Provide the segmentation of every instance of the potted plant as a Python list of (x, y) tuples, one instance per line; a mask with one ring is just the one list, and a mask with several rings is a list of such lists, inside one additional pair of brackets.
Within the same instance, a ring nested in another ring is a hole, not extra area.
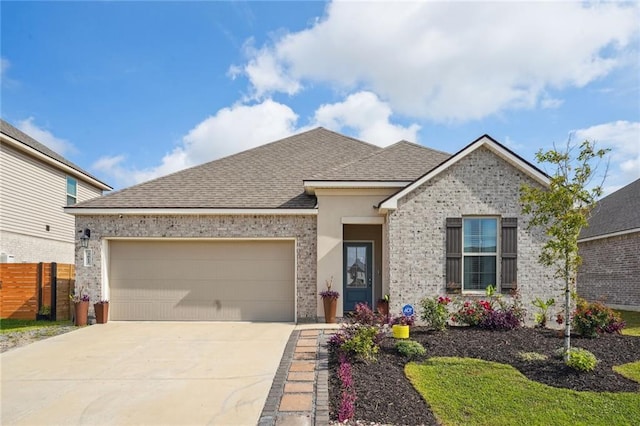
[(390, 298), (389, 294), (385, 294), (382, 298), (378, 299), (376, 306), (377, 312), (381, 315), (382, 315), (386, 318), (389, 314), (389, 304)]
[(83, 326), (87, 325), (89, 304), (90, 298), (83, 287), (79, 292), (70, 296), (71, 301), (74, 303), (75, 311), (75, 325), (79, 326)]
[(340, 295), (339, 292), (331, 290), (333, 280), (332, 276), (331, 279), (326, 281), (327, 290), (322, 291), (319, 293), (323, 301), (324, 312), (325, 316), (325, 323), (336, 323), (336, 317), (337, 301)]
[(104, 324), (108, 322), (108, 318), (109, 300), (100, 300), (94, 304), (94, 310), (96, 318), (96, 324)]
[(402, 314), (401, 315), (394, 317), (392, 321), (392, 333), (394, 338), (399, 339), (408, 339), (409, 337), (410, 326), (414, 325), (415, 321), (415, 315), (406, 316)]
[(36, 320), (50, 320), (51, 318), (51, 307), (47, 305), (43, 305), (40, 309), (36, 315)]

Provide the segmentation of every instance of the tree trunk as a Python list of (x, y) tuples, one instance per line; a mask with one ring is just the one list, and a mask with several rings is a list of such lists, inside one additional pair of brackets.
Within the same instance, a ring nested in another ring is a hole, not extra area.
[(564, 361), (567, 362), (569, 357), (570, 342), (571, 324), (571, 308), (570, 304), (571, 300), (569, 280), (568, 273), (565, 276), (565, 318), (564, 341)]

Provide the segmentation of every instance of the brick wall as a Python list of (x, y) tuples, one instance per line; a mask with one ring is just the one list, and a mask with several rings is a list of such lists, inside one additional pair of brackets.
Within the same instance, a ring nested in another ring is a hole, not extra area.
[(14, 255), (14, 263), (24, 263), (53, 262), (71, 264), (74, 262), (74, 247), (73, 243), (21, 234), (7, 231), (0, 231), (0, 253), (4, 253), (8, 255)]
[(582, 258), (582, 264), (578, 271), (577, 290), (580, 296), (591, 301), (603, 301), (608, 304), (631, 308), (636, 310), (640, 309), (640, 232), (583, 242), (579, 244), (579, 252)]
[(403, 303), (410, 303), (417, 307), (420, 299), (424, 297), (445, 294), (445, 240), (446, 218), (468, 215), (486, 215), (518, 218), (518, 285), (525, 307), (529, 311), (528, 322), (532, 321), (534, 310), (530, 303), (536, 298), (561, 297), (562, 282), (553, 278), (553, 271), (539, 264), (538, 259), (541, 247), (544, 243), (544, 233), (538, 229), (530, 231), (526, 229), (528, 221), (521, 213), (519, 191), (522, 184), (535, 184), (529, 177), (485, 148), (480, 148), (399, 201), (398, 208), (389, 215), (387, 228), (388, 244), (390, 296), (393, 304), (392, 309), (397, 312)]
[(92, 266), (83, 267), (83, 250), (76, 251), (76, 287), (88, 287), (92, 300), (100, 299), (102, 270), (101, 266), (103, 238), (134, 238), (138, 237), (159, 238), (296, 238), (297, 271), (297, 321), (315, 321), (317, 293), (316, 278), (316, 260), (317, 256), (316, 241), (316, 216), (310, 216), (172, 216), (122, 216), (114, 215), (104, 216), (76, 216), (76, 229), (91, 229), (89, 248), (93, 250), (94, 260)]

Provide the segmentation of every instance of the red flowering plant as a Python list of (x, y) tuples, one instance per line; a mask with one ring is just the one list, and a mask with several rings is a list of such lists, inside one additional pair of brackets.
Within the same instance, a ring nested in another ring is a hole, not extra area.
[(495, 287), (489, 286), (486, 293), (488, 299), (468, 300), (459, 303), (459, 308), (451, 315), (451, 321), (463, 325), (476, 326), (482, 328), (494, 330), (508, 330), (522, 326), (522, 324), (526, 313), (522, 306), (519, 294), (515, 292), (511, 294), (511, 301), (510, 303), (499, 294), (495, 295)]
[(491, 302), (484, 300), (465, 300), (458, 310), (452, 314), (451, 319), (454, 323), (472, 326), (478, 326), (489, 314), (493, 309)]
[(420, 301), (420, 305), (422, 309), (421, 319), (425, 322), (426, 326), (438, 331), (442, 331), (445, 330), (449, 313), (447, 306), (451, 303), (452, 299), (448, 297), (438, 296), (439, 297), (425, 298)]
[(591, 338), (595, 337), (599, 334), (606, 333), (619, 333), (624, 328), (625, 323), (618, 314), (603, 304), (598, 302), (591, 303), (579, 298), (576, 305), (576, 309), (573, 313), (573, 324), (577, 332), (583, 336)]

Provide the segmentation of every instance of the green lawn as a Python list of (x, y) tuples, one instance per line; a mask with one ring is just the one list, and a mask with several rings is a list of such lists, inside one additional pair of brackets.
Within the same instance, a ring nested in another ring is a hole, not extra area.
[(429, 404), (440, 423), (450, 426), (457, 425), (605, 425), (640, 425), (640, 393), (611, 393), (581, 392), (551, 387), (528, 379), (511, 366), (476, 359), (448, 358), (435, 357), (419, 364), (410, 362), (405, 368), (405, 373), (413, 385)]
[(625, 335), (640, 336), (640, 312), (628, 311), (616, 311), (621, 314), (622, 318), (626, 323), (626, 325), (622, 332)]
[(612, 369), (628, 379), (633, 380), (640, 383), (640, 361), (630, 363), (619, 366), (614, 366)]
[(9, 319), (0, 319), (0, 334), (4, 334), (14, 332), (43, 329), (51, 327), (66, 326), (73, 325), (71, 321), (41, 321), (31, 320)]

